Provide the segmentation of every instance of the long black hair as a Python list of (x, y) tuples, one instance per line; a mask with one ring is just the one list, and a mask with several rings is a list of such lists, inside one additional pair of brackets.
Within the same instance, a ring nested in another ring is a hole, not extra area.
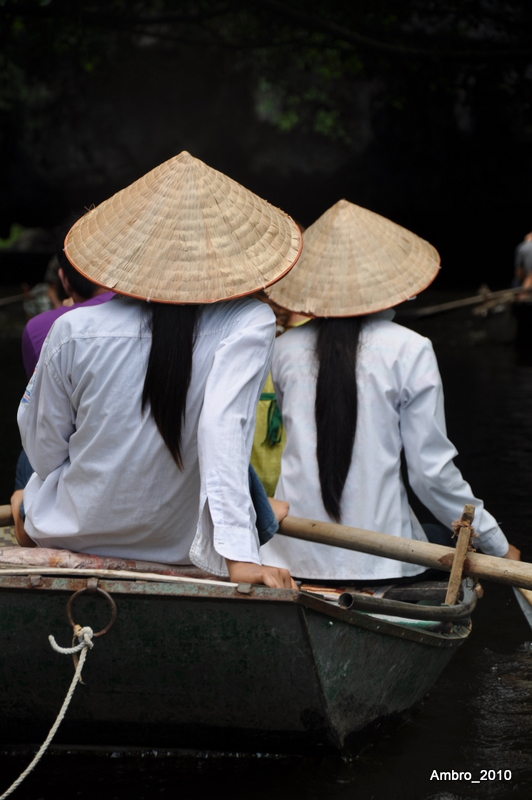
[(155, 423), (178, 468), (183, 469), (181, 438), (186, 409), (187, 395), (191, 379), (196, 326), (201, 306), (197, 305), (184, 305), (164, 304), (152, 302), (148, 307), (151, 317), (152, 340), (142, 395), (142, 412), (149, 405)]
[(317, 456), (322, 500), (328, 515), (338, 523), (341, 519), (341, 502), (344, 486), (351, 463), (357, 423), (357, 394), (356, 367), (361, 329), (365, 318), (361, 317), (317, 319), (318, 331), (316, 343), (316, 353), (319, 365), (315, 401), (315, 417), (317, 432)]

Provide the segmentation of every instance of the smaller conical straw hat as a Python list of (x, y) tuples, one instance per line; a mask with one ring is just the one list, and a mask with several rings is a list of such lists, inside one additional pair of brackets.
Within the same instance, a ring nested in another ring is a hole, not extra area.
[(207, 303), (242, 296), (266, 287), (286, 273), (297, 259), (301, 249), (301, 233), (291, 218), (236, 182), (184, 151), (151, 171), (86, 214), (71, 228), (65, 240), (65, 253), (76, 269), (96, 284), (123, 294), (153, 301), (173, 303)]
[(292, 311), (319, 317), (338, 317), (362, 315), (389, 308), (411, 297), (428, 286), (438, 274), (440, 260), (438, 253), (429, 243), (402, 227), (375, 213), (341, 199), (305, 231), (303, 253), (294, 268), (281, 280), (268, 290), (269, 297), (276, 303)]

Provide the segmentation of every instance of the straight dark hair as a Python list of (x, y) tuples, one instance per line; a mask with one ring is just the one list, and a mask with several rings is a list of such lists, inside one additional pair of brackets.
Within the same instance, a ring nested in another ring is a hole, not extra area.
[(318, 331), (316, 343), (316, 354), (319, 363), (315, 403), (315, 417), (317, 433), (317, 457), (322, 500), (325, 508), (330, 517), (337, 522), (341, 522), (341, 500), (352, 457), (355, 439), (357, 419), (357, 396), (356, 367), (360, 336), (364, 317), (317, 319)]
[(151, 317), (152, 340), (142, 395), (142, 412), (149, 403), (152, 416), (163, 439), (179, 469), (183, 469), (181, 442), (182, 430), (185, 419), (187, 396), (192, 374), (193, 352), (197, 320), (201, 309), (200, 305), (185, 305), (163, 304), (151, 302), (148, 307)]

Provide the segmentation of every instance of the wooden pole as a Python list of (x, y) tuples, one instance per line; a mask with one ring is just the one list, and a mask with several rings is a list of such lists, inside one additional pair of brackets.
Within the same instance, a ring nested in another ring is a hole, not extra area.
[(513, 587), (514, 592), (519, 605), (530, 627), (532, 628), (532, 591), (526, 589)]
[(521, 594), (532, 607), (532, 591), (523, 588), (519, 588), (518, 590)]
[(473, 520), (475, 510), (473, 505), (466, 505), (460, 521), (460, 525), (454, 558), (452, 566), (445, 600), (445, 604), (453, 606), (456, 602), (460, 588), (464, 566), (472, 534), (471, 524)]
[[(375, 532), (356, 528), (289, 516), (283, 520), (278, 533), (300, 539), (344, 548), (449, 572), (454, 560), (455, 548)], [(464, 562), (464, 574), (470, 576), (532, 590), (532, 564), (491, 556), (469, 551)]]
[(532, 290), (519, 286), (496, 291), (480, 291), (477, 295), (431, 306), (417, 307), (410, 308), (403, 305), (397, 316), (424, 317), (464, 307), (481, 304), (490, 301), (509, 302), (514, 300), (520, 294), (524, 294)]
[(0, 298), (0, 306), (5, 306), (19, 302), (24, 301), (29, 296), (26, 294), (20, 294), (18, 295), (14, 295)]

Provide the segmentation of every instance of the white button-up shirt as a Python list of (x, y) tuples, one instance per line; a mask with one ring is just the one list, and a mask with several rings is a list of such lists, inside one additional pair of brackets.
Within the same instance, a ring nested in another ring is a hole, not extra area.
[[(422, 528), (409, 505), (401, 475), (401, 452), (404, 447), (410, 485), (421, 501), (447, 529), (461, 516), (465, 503), (475, 505), (474, 527), (479, 537), (475, 542), (485, 553), (502, 556), (508, 551), (508, 542), (494, 519), (475, 496), (452, 461), (457, 452), (447, 437), (440, 375), (430, 340), (383, 318), (373, 317), (362, 328), (357, 364), (358, 416), (353, 456), (342, 497), (342, 524), (414, 539), (427, 540)], [(275, 496), (290, 502), (290, 515), (324, 521), (331, 521), (322, 503), (316, 454), (316, 430), (314, 414), (317, 370), (317, 361), (314, 354), (316, 326), (310, 322), (276, 339), (272, 369), (274, 383), (286, 430), (286, 445), (282, 456), (281, 473)], [(294, 576), (313, 578), (378, 580), (419, 574), (423, 567), (320, 544), (313, 544), (278, 535), (261, 550), (264, 563), (288, 568)]]
[(141, 398), (151, 339), (146, 303), (119, 297), (98, 307), (76, 309), (57, 320), (45, 342), (37, 368), (20, 405), (18, 419), (23, 445), (35, 472), (25, 489), (26, 532), (41, 547), (64, 548), (87, 553), (179, 564), (193, 563), (217, 575), (227, 575), (224, 559), (261, 563), (254, 511), (249, 494), (248, 471), (257, 402), (268, 371), (275, 333), (275, 317), (267, 305), (248, 298), (204, 306), (199, 318), (182, 440), (184, 471), (178, 471), (148, 410), (141, 414)]

